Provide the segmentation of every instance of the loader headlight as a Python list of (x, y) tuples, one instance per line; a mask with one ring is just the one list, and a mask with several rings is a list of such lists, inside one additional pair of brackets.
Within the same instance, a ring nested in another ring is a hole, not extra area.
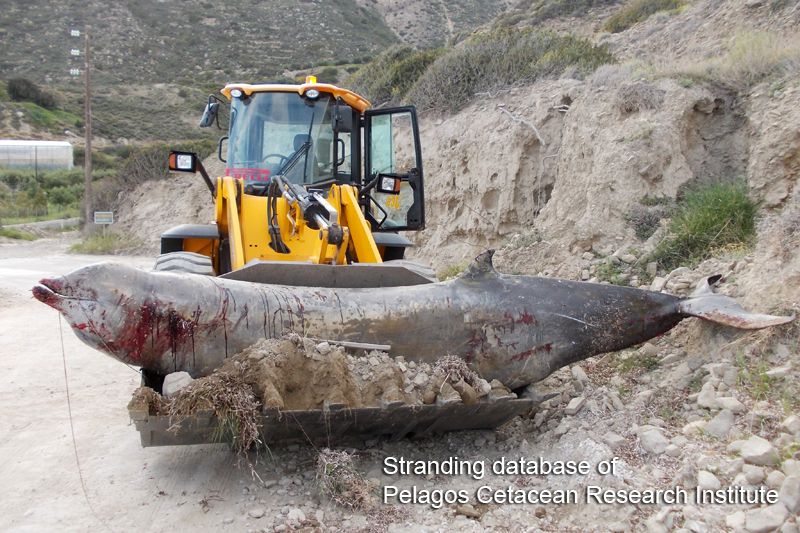
[(314, 99), (318, 98), (320, 94), (318, 90), (314, 89), (310, 89), (305, 92), (305, 96), (310, 99)]
[(239, 98), (242, 97), (243, 93), (240, 89), (233, 89), (230, 91), (231, 97), (235, 98)]

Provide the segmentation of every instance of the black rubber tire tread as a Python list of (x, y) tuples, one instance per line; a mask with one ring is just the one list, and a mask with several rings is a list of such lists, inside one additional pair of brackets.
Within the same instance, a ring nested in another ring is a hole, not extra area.
[(153, 270), (155, 271), (180, 272), (202, 275), (214, 276), (214, 272), (211, 260), (208, 256), (191, 252), (181, 251), (162, 254), (157, 257)]

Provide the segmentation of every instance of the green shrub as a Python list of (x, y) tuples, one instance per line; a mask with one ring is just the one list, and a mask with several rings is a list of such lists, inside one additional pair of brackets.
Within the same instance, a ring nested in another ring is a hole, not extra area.
[(605, 281), (615, 285), (624, 286), (628, 286), (629, 276), (626, 276), (624, 266), (620, 264), (616, 264), (609, 259), (604, 262), (597, 265), (595, 271), (595, 275), (599, 282)]
[[(584, 15), (588, 9), (616, 4), (620, 0), (539, 0), (532, 3), (529, 12), (533, 15), (530, 22), (539, 23), (552, 18), (579, 15)], [(515, 20), (513, 23), (520, 22)]]
[(130, 236), (112, 232), (105, 232), (90, 235), (79, 242), (75, 243), (70, 247), (69, 252), (74, 253), (95, 255), (108, 254), (118, 254), (133, 249), (141, 243)]
[(358, 69), (347, 81), (347, 85), (370, 100), (374, 104), (381, 104), (401, 100), (434, 60), (442, 54), (443, 50), (435, 49), (417, 51), (407, 46), (397, 46), (389, 49)]
[(41, 107), (47, 109), (55, 109), (57, 106), (57, 101), (54, 95), (41, 89), (38, 85), (25, 78), (13, 78), (7, 81), (7, 92), (11, 100), (32, 102)]
[(637, 23), (645, 20), (655, 13), (661, 11), (675, 10), (685, 4), (684, 0), (634, 0), (620, 8), (616, 13), (606, 20), (603, 26), (603, 30), (613, 33), (619, 33), (629, 28)]
[(750, 244), (755, 234), (755, 217), (757, 206), (748, 196), (746, 186), (742, 184), (718, 183), (695, 188), (686, 193), (669, 223), (667, 236), (654, 251), (653, 258), (665, 268), (670, 269), (684, 265), (692, 266), (708, 257), (717, 249), (726, 245), (743, 244)]
[(31, 233), (27, 232), (14, 228), (0, 227), (0, 237), (4, 237), (12, 239), (21, 240), (25, 240), (29, 241), (37, 239), (37, 236)]
[(578, 74), (584, 74), (594, 71), (599, 65), (614, 62), (614, 58), (604, 46), (596, 46), (587, 40), (568, 35), (561, 35), (551, 32), (532, 30), (500, 29), (491, 33), (474, 37), (438, 58), (425, 72), (408, 93), (408, 99), (423, 109), (445, 109), (453, 111), (467, 104), (475, 94), (530, 82), (540, 78), (561, 76), (567, 69), (572, 69)]

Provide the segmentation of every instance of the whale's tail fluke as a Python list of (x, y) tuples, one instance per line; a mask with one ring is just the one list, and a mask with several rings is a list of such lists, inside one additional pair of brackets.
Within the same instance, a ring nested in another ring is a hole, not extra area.
[(756, 313), (752, 313), (746, 310), (730, 297), (714, 293), (712, 287), (721, 280), (722, 276), (716, 275), (701, 280), (692, 295), (679, 303), (678, 307), (680, 312), (688, 316), (697, 317), (717, 323), (741, 329), (758, 329), (785, 324), (795, 319), (795, 315), (787, 316), (779, 316)]

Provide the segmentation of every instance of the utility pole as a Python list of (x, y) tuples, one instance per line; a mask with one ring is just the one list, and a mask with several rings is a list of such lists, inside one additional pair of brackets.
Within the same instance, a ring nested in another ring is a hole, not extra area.
[(90, 226), (92, 219), (92, 207), (91, 203), (92, 191), (92, 129), (91, 102), (90, 45), (89, 28), (88, 24), (84, 30), (85, 44), (84, 61), (85, 101), (85, 116), (84, 120), (85, 140), (84, 167), (85, 172), (84, 189), (84, 230)]
[[(91, 62), (89, 29), (88, 24), (84, 29), (82, 35), (81, 30), (75, 29), (70, 30), (70, 36), (78, 38), (83, 37), (84, 41), (83, 61), (84, 89), (84, 126), (85, 138), (84, 161), (84, 230), (88, 230), (90, 224), (93, 219), (93, 214), (91, 202), (92, 190), (92, 127), (91, 104)], [(71, 48), (70, 55), (72, 59), (80, 59), (81, 53), (80, 48)], [(77, 77), (82, 73), (80, 68), (69, 68), (70, 76)]]

